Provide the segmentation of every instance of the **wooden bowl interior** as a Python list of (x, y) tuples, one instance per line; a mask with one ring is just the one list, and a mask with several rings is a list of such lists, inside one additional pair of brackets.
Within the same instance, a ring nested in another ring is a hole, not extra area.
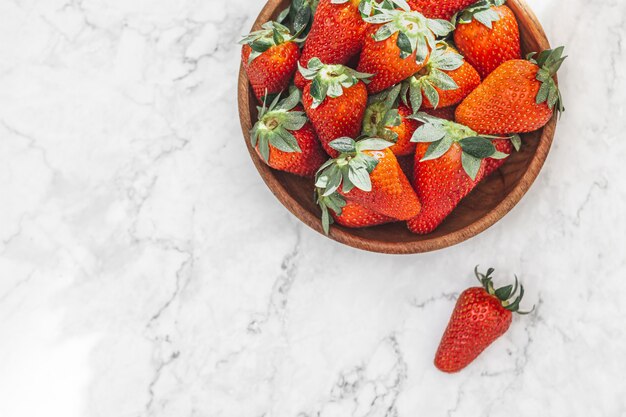
[[(541, 130), (528, 134), (522, 135), (524, 144), (521, 151), (514, 153), (500, 169), (477, 187), (432, 234), (421, 236), (410, 233), (403, 222), (366, 229), (349, 229), (333, 225), (330, 237), (345, 244), (365, 250), (387, 253), (419, 253), (451, 246), (467, 239), (483, 231), (502, 217), (521, 199), (536, 177), (547, 155), (553, 138), (556, 121), (556, 116)], [(242, 69), (239, 81), (239, 102), (241, 122), (245, 140), (254, 163), (270, 189), (290, 211), (312, 228), (321, 232), (320, 213), (312, 198), (313, 181), (271, 169), (264, 164), (251, 147), (247, 136), (253, 121), (257, 119), (256, 100)], [(522, 0), (509, 0), (507, 4), (514, 12), (519, 21), (523, 54), (549, 48), (548, 40), (532, 12)], [(255, 30), (263, 23), (276, 17), (288, 4), (290, 0), (270, 0), (259, 16), (253, 28)]]

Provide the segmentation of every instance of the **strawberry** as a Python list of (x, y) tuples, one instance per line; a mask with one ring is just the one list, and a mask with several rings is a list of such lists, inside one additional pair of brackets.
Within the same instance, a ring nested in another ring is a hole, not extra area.
[(352, 228), (367, 228), (397, 221), (392, 218), (375, 212), (364, 207), (357, 203), (347, 200), (345, 206), (342, 207), (340, 215), (331, 210), (331, 215), (336, 223), (345, 227)]
[[(319, 58), (323, 64), (347, 64), (351, 58), (359, 54), (363, 46), (364, 35), (368, 25), (363, 19), (361, 12), (371, 0), (320, 0), (314, 15), (312, 26), (303, 49), (300, 61), (300, 66), (305, 66), (313, 58)], [(298, 88), (303, 89), (307, 82), (303, 75), (296, 73), (295, 83)]]
[(418, 121), (408, 118), (413, 112), (409, 107), (399, 102), (398, 98), (401, 87), (400, 83), (397, 86), (370, 97), (363, 121), (362, 135), (373, 137), (378, 137), (395, 144), (389, 148), (396, 156), (413, 154), (415, 149), (415, 144), (410, 142), (412, 135), (419, 125)]
[(367, 90), (365, 84), (371, 75), (362, 73), (341, 65), (323, 65), (319, 59), (312, 58), (307, 68), (300, 67), (300, 71), (306, 79), (311, 81), (305, 88), (303, 95), (303, 103), (306, 111), (319, 136), (322, 145), (329, 155), (336, 157), (340, 154), (328, 144), (336, 138), (347, 136), (355, 137), (359, 135), (363, 117), (367, 103)]
[(385, 7), (388, 2), (384, 2), (374, 8), (377, 13), (363, 20), (374, 25), (366, 34), (363, 49), (357, 69), (360, 71), (375, 74), (367, 89), (370, 94), (377, 93), (394, 85), (418, 72), (424, 65), (430, 53), (436, 46), (435, 36), (445, 36), (453, 30), (454, 26), (449, 21), (428, 19), (419, 13), (411, 11), (404, 5), (402, 10), (391, 10)]
[(451, 106), (459, 103), (480, 84), (481, 80), (476, 70), (468, 63), (452, 48), (443, 42), (437, 43), (437, 48), (432, 51), (426, 64), (420, 71), (404, 81), (401, 96), (406, 105), (408, 95), (412, 110), (416, 113), (422, 108), (428, 109)]
[(506, 0), (483, 0), (462, 12), (459, 17), (457, 27), (454, 33), (454, 40), (456, 45), (465, 58), (478, 72), (483, 79), (504, 62), (515, 59), (521, 59), (520, 35), (517, 21), (511, 9), (503, 5)]
[(243, 44), (242, 53), (242, 63), (257, 98), (262, 101), (266, 94), (274, 94), (279, 93), (288, 87), (296, 70), (300, 52), (299, 47), (291, 36), (288, 28), (276, 22), (267, 22), (262, 26), (262, 30), (253, 32), (243, 38), (239, 44)]
[(356, 142), (350, 138), (338, 138), (329, 145), (341, 153), (338, 158), (328, 161), (321, 166), (316, 176), (317, 203), (322, 208), (322, 225), (327, 234), (330, 223), (329, 209), (340, 215), (342, 207), (347, 199), (377, 213), (399, 220), (407, 220), (417, 215), (422, 207), (406, 176), (402, 171), (394, 154), (388, 148), (393, 144), (381, 139), (366, 139)]
[[(503, 335), (510, 327), (513, 312), (524, 315), (532, 312), (519, 311), (521, 301), (524, 294), (524, 286), (519, 284), (516, 276), (515, 283), (495, 290), (491, 275), (495, 271), (491, 267), (486, 274), (479, 273), (476, 266), (475, 273), (482, 286), (467, 289), (460, 295), (436, 353), (434, 364), (440, 370), (447, 373), (453, 373), (458, 372), (466, 367), (497, 339)], [(519, 287), (519, 295), (516, 294)]]
[[(414, 155), (416, 144), (411, 139), (415, 131), (422, 123), (410, 117), (413, 113), (411, 107), (403, 103), (399, 99), (403, 85), (399, 84), (392, 88), (370, 97), (363, 121), (362, 135), (381, 138), (395, 144), (389, 148), (396, 156)], [(454, 120), (454, 106), (436, 109), (428, 109), (424, 111), (434, 116)]]
[(413, 184), (422, 205), (422, 211), (407, 223), (408, 227), (413, 233), (426, 234), (433, 232), (464, 198), (489, 174), (502, 165), (511, 152), (511, 142), (519, 145), (519, 137), (501, 138), (480, 135), (463, 125), (419, 113), (416, 118), (426, 123), (416, 130), (412, 140), (418, 142), (415, 157)]
[(477, 0), (407, 0), (408, 3), (412, 10), (415, 10), (423, 14), (427, 17), (439, 19), (450, 20), (454, 14), (473, 4)]
[(251, 130), (250, 135), (251, 144), (264, 161), (272, 168), (307, 177), (313, 176), (319, 167), (328, 159), (320, 145), (313, 127), (308, 121), (303, 111), (298, 111), (300, 96), (300, 91), (294, 88), (292, 94), (279, 102), (280, 95), (276, 97), (269, 107), (264, 106), (260, 108), (258, 121)]
[(566, 57), (562, 57), (563, 46), (556, 49), (543, 51), (534, 59), (535, 54), (530, 54), (527, 60), (513, 60), (505, 62), (489, 75), (478, 88), (473, 91), (456, 109), (456, 120), (481, 133), (498, 135), (510, 132), (524, 133), (536, 130), (544, 126), (552, 118), (555, 107), (558, 113), (564, 111), (561, 96), (554, 77)]

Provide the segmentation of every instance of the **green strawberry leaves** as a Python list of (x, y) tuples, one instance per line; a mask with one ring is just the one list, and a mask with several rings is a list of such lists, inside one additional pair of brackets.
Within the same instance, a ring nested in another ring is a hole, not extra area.
[[(420, 162), (428, 161), (440, 158), (447, 153), (454, 144), (461, 148), (461, 158), (462, 166), (466, 174), (475, 182), (484, 159), (490, 158), (495, 159), (506, 159), (509, 155), (497, 150), (492, 140), (497, 139), (508, 139), (503, 137), (480, 135), (468, 127), (457, 123), (431, 116), (422, 112), (409, 117), (424, 123), (414, 133), (411, 141), (419, 143), (430, 143)], [(517, 149), (521, 140), (518, 135), (508, 137)]]
[(292, 29), (294, 33), (295, 33), (305, 39), (311, 28), (315, 12), (319, 2), (319, 0), (292, 0), (290, 5), (280, 13), (276, 20), (280, 23)]
[(270, 21), (263, 24), (261, 30), (255, 31), (247, 35), (243, 36), (239, 43), (243, 45), (249, 45), (252, 50), (247, 63), (250, 63), (264, 52), (270, 48), (287, 42), (296, 41), (295, 36), (292, 36), (289, 28), (278, 22)]
[(536, 97), (536, 104), (546, 103), (549, 108), (553, 110), (556, 106), (556, 111), (560, 114), (565, 111), (561, 94), (555, 81), (554, 77), (560, 68), (567, 56), (563, 57), (564, 47), (563, 46), (550, 50), (545, 50), (540, 53), (530, 53), (527, 57), (528, 60), (540, 67), (535, 78), (541, 83), (541, 85)]
[(334, 221), (330, 215), (329, 210), (333, 210), (337, 215), (341, 215), (343, 209), (346, 205), (346, 201), (339, 193), (334, 193), (328, 196), (323, 196), (318, 189), (316, 192), (316, 202), (321, 209), (322, 214), (321, 219), (323, 229), (326, 235), (328, 235), (330, 231), (330, 226)]
[(402, 83), (402, 88), (400, 94), (405, 105), (410, 106), (415, 114), (421, 109), (424, 95), (435, 109), (438, 107), (440, 99), (439, 94), (436, 88), (445, 91), (459, 89), (457, 82), (446, 72), (455, 70), (459, 68), (463, 65), (464, 61), (463, 57), (443, 42), (439, 42), (436, 49), (431, 52), (427, 63), (422, 70)]
[(374, 14), (363, 19), (369, 23), (382, 25), (373, 35), (374, 39), (379, 42), (387, 39), (397, 32), (398, 36), (396, 43), (400, 51), (400, 58), (405, 59), (415, 53), (415, 61), (421, 65), (427, 58), (430, 51), (436, 49), (436, 37), (446, 36), (455, 29), (449, 21), (438, 19), (428, 19), (418, 12), (411, 11), (409, 5), (403, 0), (392, 0), (401, 10), (389, 7), (385, 2), (374, 6)]
[[(489, 268), (486, 274), (480, 273), (478, 270), (478, 266), (476, 266), (474, 272), (476, 277), (486, 292), (500, 300), (502, 307), (510, 311), (523, 315), (531, 314), (535, 309), (535, 305), (530, 311), (520, 311), (519, 308), (525, 292), (523, 285), (520, 284), (517, 276), (515, 276), (515, 281), (514, 285), (509, 285), (496, 289), (493, 283), (493, 279), (492, 275), (495, 270), (493, 268)], [(518, 290), (519, 288), (519, 294), (517, 295)]]
[(398, 111), (399, 94), (402, 86), (399, 84), (391, 88), (369, 97), (368, 103), (363, 120), (362, 135), (373, 137), (379, 137), (390, 142), (396, 143), (398, 138), (398, 134), (390, 129), (402, 125), (402, 118)]
[(317, 108), (327, 97), (336, 98), (342, 96), (344, 88), (349, 88), (355, 85), (360, 81), (368, 83), (373, 74), (362, 73), (348, 67), (341, 65), (325, 65), (317, 58), (312, 58), (307, 64), (306, 68), (298, 64), (300, 72), (306, 80), (312, 80), (310, 89), (310, 93), (313, 99), (312, 108)]
[(259, 110), (259, 117), (257, 122), (250, 131), (250, 140), (253, 147), (257, 148), (263, 160), (267, 163), (269, 160), (270, 146), (284, 152), (302, 152), (295, 137), (292, 132), (298, 131), (306, 124), (308, 120), (304, 112), (290, 111), (300, 102), (301, 94), (298, 89), (293, 88), (288, 96), (280, 100), (281, 94), (277, 95), (268, 107), (265, 102)]
[(378, 164), (378, 160), (364, 152), (385, 150), (394, 144), (378, 138), (368, 138), (357, 141), (347, 137), (342, 137), (330, 142), (330, 146), (341, 153), (338, 158), (329, 160), (320, 167), (315, 178), (317, 202), (322, 211), (322, 223), (325, 233), (329, 234), (329, 227), (333, 219), (329, 216), (328, 209), (332, 209), (337, 215), (341, 215), (341, 209), (345, 204), (345, 199), (338, 193), (339, 189), (344, 194), (350, 193), (355, 187), (367, 193), (372, 191), (372, 185), (370, 175)]
[(492, 8), (494, 7), (501, 6), (506, 3), (506, 0), (482, 0), (458, 13), (453, 17), (452, 22), (455, 24), (468, 24), (474, 19), (490, 29), (493, 29), (493, 23), (500, 20), (500, 15)]

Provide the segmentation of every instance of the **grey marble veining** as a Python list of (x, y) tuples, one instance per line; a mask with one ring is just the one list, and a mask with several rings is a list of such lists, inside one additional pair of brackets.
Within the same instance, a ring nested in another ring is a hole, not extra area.
[[(509, 416), (626, 416), (626, 257), (625, 253), (626, 169), (626, 4), (623, 0), (591, 1), (530, 0), (553, 44), (566, 44), (569, 57), (559, 76), (567, 110), (560, 122), (553, 150), (533, 189), (505, 219), (475, 239), (437, 253), (404, 257), (369, 254), (338, 245), (306, 228), (290, 215), (267, 190), (248, 159), (239, 128), (235, 91), (240, 52), (236, 42), (262, 8), (262, 1), (168, 0), (0, 0), (0, 335), (0, 415), (10, 417), (58, 416), (96, 417), (243, 416), (256, 417)], [(510, 331), (464, 372), (451, 376), (438, 373), (431, 361), (457, 295), (473, 282), (471, 271), (475, 264), (495, 266), (501, 283), (518, 273), (527, 287), (526, 305), (537, 304), (536, 315), (515, 319)]]

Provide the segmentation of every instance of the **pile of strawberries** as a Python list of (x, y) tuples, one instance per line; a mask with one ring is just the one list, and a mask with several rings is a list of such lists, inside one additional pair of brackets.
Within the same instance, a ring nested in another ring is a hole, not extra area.
[(260, 104), (258, 121), (250, 132), (251, 143), (263, 160), (272, 168), (315, 179), (315, 192), (326, 234), (331, 223), (358, 228), (404, 221), (413, 233), (430, 234), (478, 184), (504, 164), (509, 155), (523, 145), (519, 134), (539, 129), (564, 108), (554, 76), (564, 60), (562, 47), (521, 58), (519, 27), (513, 12), (499, 0), (390, 0), (295, 0), (277, 19), (241, 39), (243, 66)]

